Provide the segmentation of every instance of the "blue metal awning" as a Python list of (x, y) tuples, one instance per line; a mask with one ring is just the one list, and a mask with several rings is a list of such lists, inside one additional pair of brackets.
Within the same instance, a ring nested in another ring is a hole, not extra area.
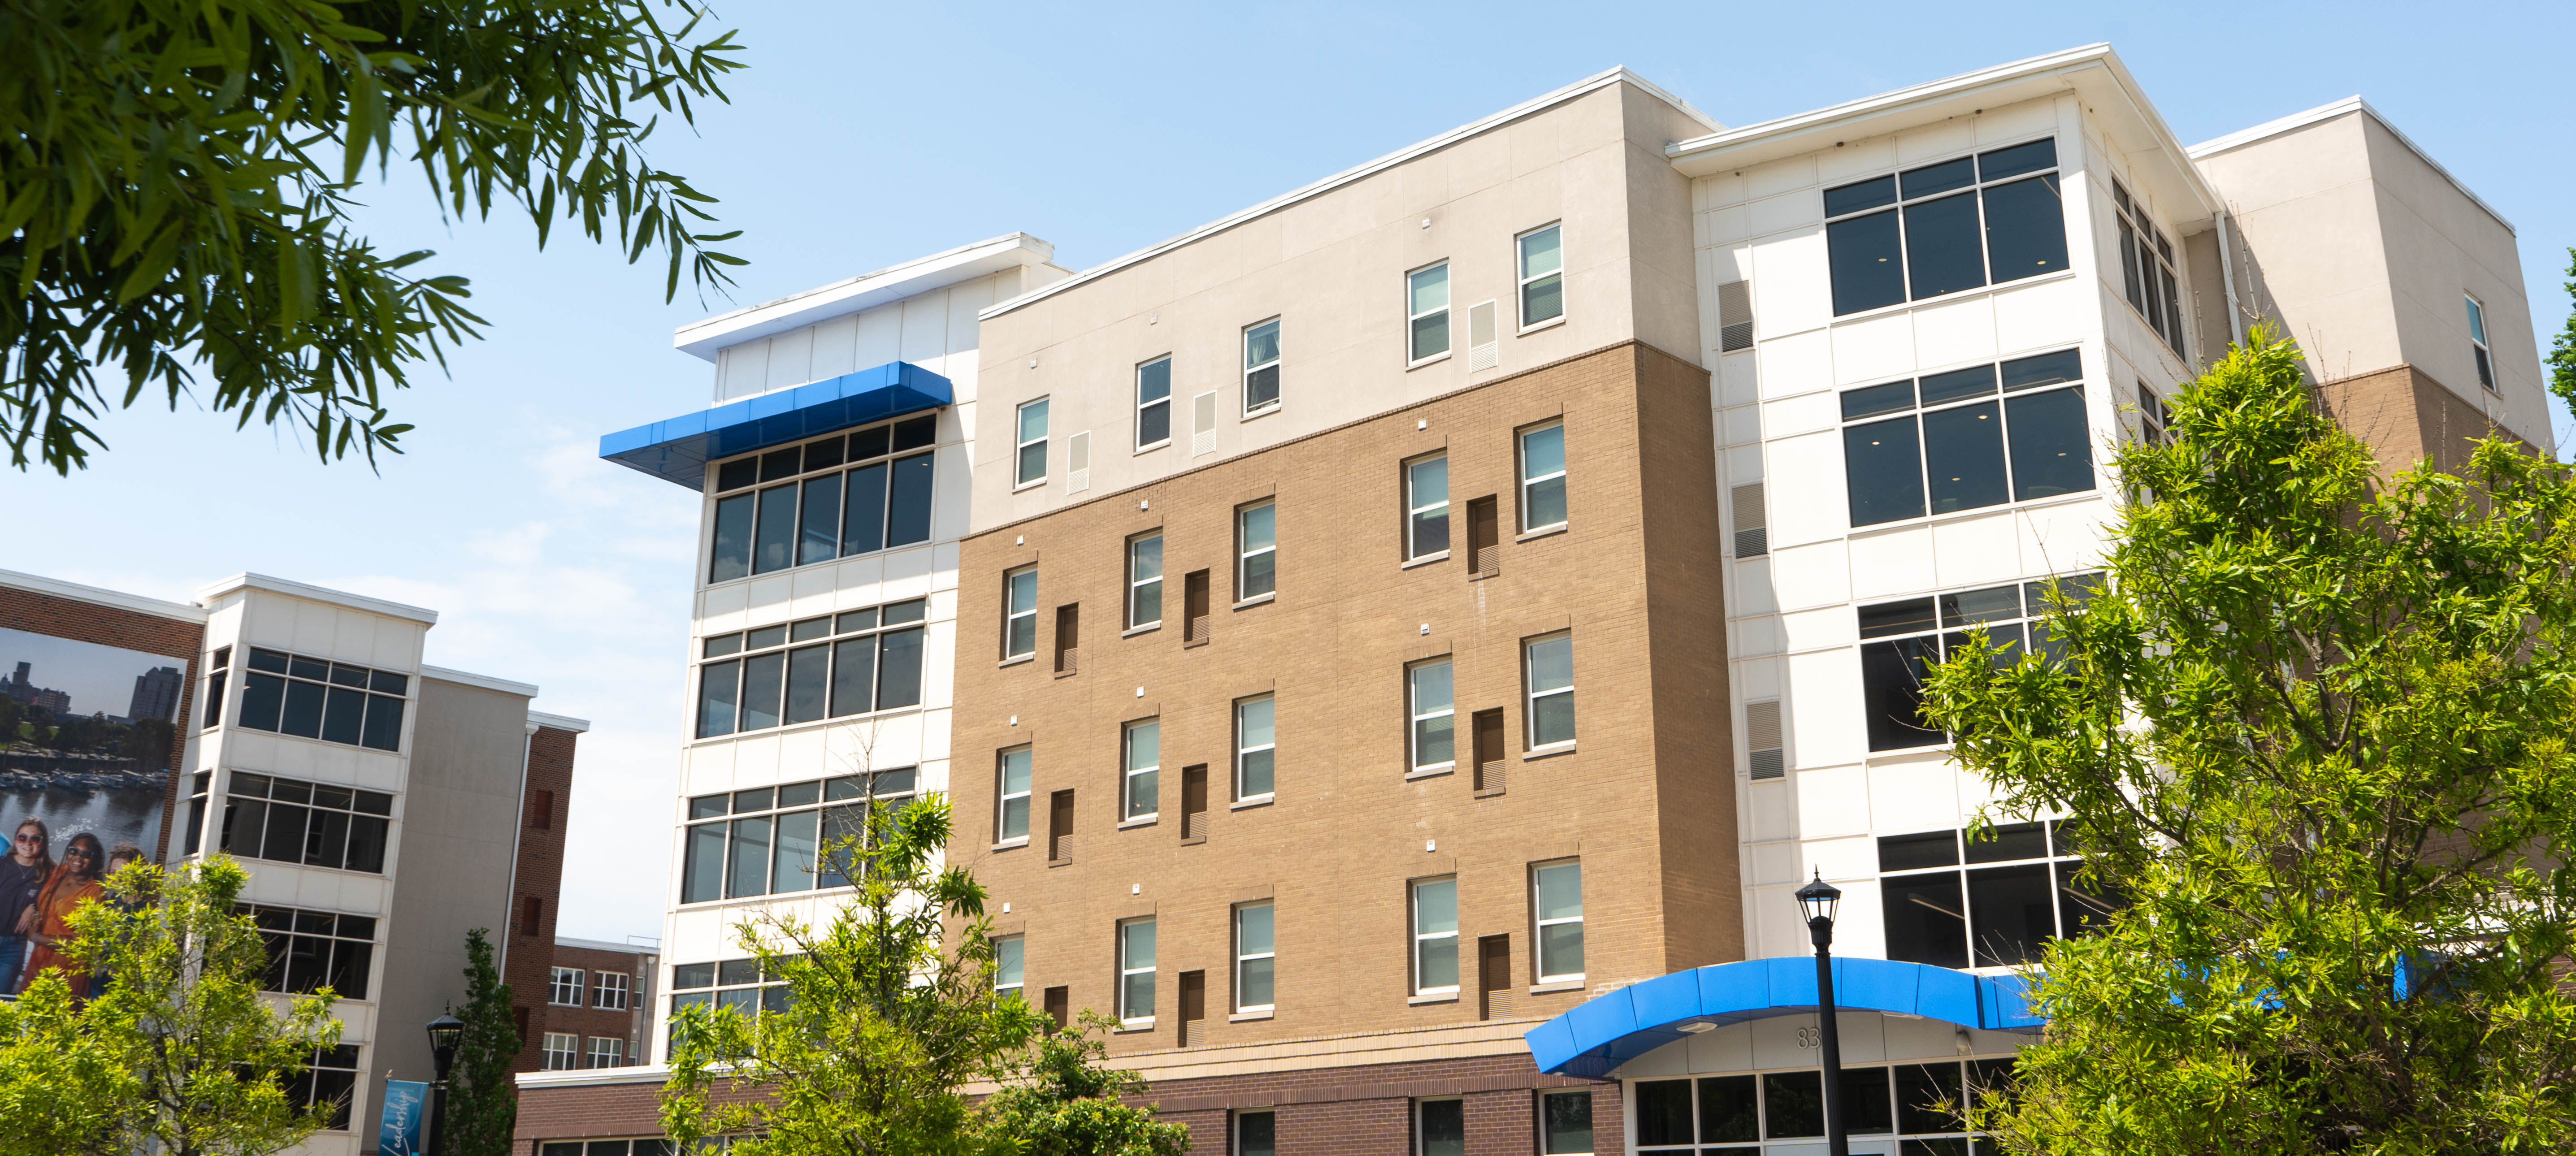
[[(1787, 957), (1714, 965), (1671, 974), (1597, 996), (1524, 1034), (1540, 1072), (1603, 1079), (1625, 1062), (1687, 1036), (1681, 1025), (1693, 1023), (1724, 1025), (1771, 1017), (1816, 1013), (1818, 1006), (1815, 963), (1808, 957)], [(1876, 1011), (1924, 1017), (1988, 1030), (2036, 1031), (2043, 1023), (2027, 1006), (2027, 981), (2012, 975), (1988, 976), (1923, 964), (1863, 958), (1833, 959), (1836, 1006), (1843, 1011)]]
[(852, 426), (952, 404), (953, 392), (949, 379), (910, 363), (901, 361), (732, 403), (602, 436), (600, 457), (695, 490), (703, 489), (705, 466), (709, 461), (784, 444)]

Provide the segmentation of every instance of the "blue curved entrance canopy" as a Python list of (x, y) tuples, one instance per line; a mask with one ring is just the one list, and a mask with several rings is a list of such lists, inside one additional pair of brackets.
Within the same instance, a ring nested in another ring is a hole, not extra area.
[[(1687, 1036), (1681, 1026), (1696, 1023), (1723, 1025), (1786, 1015), (1813, 1014), (1818, 1006), (1815, 964), (1809, 957), (1786, 957), (1715, 965), (1670, 974), (1598, 996), (1527, 1032), (1525, 1037), (1540, 1072), (1603, 1079), (1626, 1061)], [(1923, 964), (1863, 958), (1836, 958), (1832, 964), (1837, 1008), (1847, 1011), (1876, 1011), (1929, 1018), (1987, 1030), (2036, 1031), (2043, 1023), (2026, 1005), (2027, 982), (2016, 976), (1986, 976)]]
[(695, 490), (702, 488), (706, 464), (715, 459), (765, 449), (844, 428), (952, 404), (953, 389), (949, 379), (908, 362), (892, 362), (865, 370), (766, 394), (603, 436), (600, 442), (600, 457)]

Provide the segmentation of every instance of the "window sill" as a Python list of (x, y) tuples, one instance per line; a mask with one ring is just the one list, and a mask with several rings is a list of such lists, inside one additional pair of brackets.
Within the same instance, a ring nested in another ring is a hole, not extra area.
[[(1990, 296), (2002, 291), (2074, 278), (2077, 271), (2069, 269), (1919, 299), (1915, 299), (1833, 317), (1827, 326), (1870, 320), (1915, 309)], [(1765, 340), (1789, 334), (1766, 335)]]
[(992, 844), (990, 850), (997, 852), (1027, 847), (1030, 841), (1026, 836), (997, 842)]
[(1229, 1015), (1228, 1022), (1234, 1023), (1265, 1021), (1275, 1018), (1275, 1010), (1266, 1008), (1253, 1011), (1237, 1012)]
[(1575, 753), (1577, 746), (1576, 742), (1571, 741), (1528, 750), (1521, 757), (1523, 762), (1533, 761)]
[(1473, 794), (1473, 798), (1481, 799), (1504, 796), (1507, 792), (1506, 788), (1499, 787), (1477, 789)]
[(1280, 412), (1284, 408), (1283, 403), (1275, 401), (1256, 409), (1245, 411), (1239, 420), (1246, 422), (1274, 415)]
[(1124, 1034), (1146, 1032), (1153, 1031), (1155, 1024), (1155, 1020), (1149, 1017), (1144, 1019), (1123, 1021), (1111, 1030), (1113, 1034)]
[(1061, 858), (1054, 858), (1046, 860), (1046, 866), (1050, 868), (1069, 866), (1074, 861), (1070, 856)]
[(1199, 834), (1185, 837), (1179, 841), (1181, 846), (1194, 846), (1204, 844), (1207, 840), (1207, 835)]
[(1080, 672), (1077, 670), (1060, 670), (1053, 673), (1052, 677), (1055, 679), (1062, 679), (1072, 677)]
[(1158, 812), (1119, 821), (1117, 829), (1124, 830), (1155, 825), (1160, 821)]
[(1131, 452), (1131, 456), (1137, 456), (1167, 448), (1173, 444), (1170, 438), (1158, 442), (1136, 447)]
[(1533, 985), (1527, 988), (1527, 994), (1538, 995), (1582, 991), (1586, 985), (1586, 979), (1579, 978), (1553, 981)]
[(1011, 491), (1015, 493), (1044, 486), (1047, 479), (1042, 477), (1034, 480), (1016, 483)]
[(1036, 655), (1030, 654), (1004, 659), (997, 663), (997, 669), (1010, 667), (1033, 662)]
[(1272, 805), (1276, 798), (1275, 793), (1271, 793), (1235, 801), (1230, 804), (1230, 810), (1242, 810)]
[(1409, 362), (1406, 368), (1407, 372), (1437, 364), (1451, 359), (1454, 354), (1454, 350), (1442, 352), (1431, 357)]
[(1419, 768), (1408, 771), (1404, 777), (1406, 782), (1452, 775), (1456, 773), (1458, 766), (1454, 763), (1425, 768)]
[(896, 707), (827, 719), (781, 725), (688, 740), (690, 746), (702, 745), (809, 730), (836, 725), (879, 721), (909, 713), (918, 713), (925, 708), (916, 705)]
[(1195, 648), (1207, 645), (1210, 640), (1208, 637), (1204, 636), (1187, 640), (1181, 645), (1183, 649)]
[(1422, 556), (1403, 563), (1400, 568), (1407, 569), (1428, 565), (1448, 560), (1451, 556), (1451, 551), (1443, 550), (1438, 552)]
[(1237, 601), (1230, 605), (1233, 610), (1239, 611), (1270, 603), (1276, 600), (1276, 591), (1255, 596), (1251, 598)]
[(1569, 528), (1569, 523), (1559, 523), (1554, 525), (1524, 532), (1517, 535), (1514, 540), (1517, 544), (1565, 533)]
[(1129, 628), (1123, 631), (1120, 636), (1123, 639), (1159, 630), (1163, 624), (1159, 621)]
[(1460, 996), (1456, 990), (1419, 994), (1409, 997), (1407, 1001), (1409, 1006), (1418, 1006), (1459, 1002)]
[(1857, 539), (1931, 526), (1945, 525), (2010, 512), (2101, 499), (2106, 491), (2098, 485), (2093, 489), (1978, 507), (1971, 509), (1872, 524), (1851, 529), (1848, 536)]
[(1516, 336), (1525, 336), (1567, 324), (1568, 314), (1561, 313), (1556, 316), (1533, 324), (1521, 327), (1517, 332)]

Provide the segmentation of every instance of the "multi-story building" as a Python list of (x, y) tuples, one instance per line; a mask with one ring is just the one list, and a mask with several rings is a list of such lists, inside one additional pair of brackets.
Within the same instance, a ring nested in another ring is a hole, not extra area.
[[(950, 854), (992, 889), (1003, 984), (1057, 1016), (1108, 1015), (1111, 1051), (1205, 1152), (1555, 1153), (1804, 1150), (1819, 1136), (1815, 985), (1791, 890), (1817, 873), (1842, 888), (1843, 1047), (1860, 1151), (1960, 1151), (1965, 1138), (1922, 1104), (2012, 1054), (2033, 1027), (2011, 971), (2093, 916), (2048, 815), (2009, 816), (1996, 841), (1961, 841), (1990, 795), (1917, 715), (1915, 678), (1967, 623), (2038, 648), (2037, 598), (2090, 580), (2115, 503), (2104, 464), (2122, 440), (2160, 436), (2164, 396), (2263, 319), (2299, 338), (2332, 409), (2395, 466), (2493, 429), (2551, 448), (2512, 228), (2357, 98), (2186, 149), (2108, 47), (2092, 46), (1733, 130), (1623, 69), (1597, 76), (1119, 259), (1069, 274), (1010, 237), (683, 329), (679, 344), (718, 362), (718, 409), (605, 439), (603, 454), (703, 491), (705, 517), (671, 923), (670, 1000), (757, 1006), (759, 976), (726, 964), (721, 927), (761, 910), (819, 911), (833, 882), (803, 870), (829, 803), (876, 789), (947, 791), (960, 820)], [(524, 1081), (523, 1139), (651, 1136), (649, 1067), (597, 1088)], [(907, 443), (927, 502), (899, 588), (893, 526)], [(894, 600), (923, 597), (920, 667), (881, 640)], [(883, 698), (885, 672), (919, 669), (919, 707)]]
[(33, 652), (38, 679), (68, 678), (58, 693), (86, 701), (90, 685), (130, 691), (136, 713), (106, 745), (117, 757), (48, 748), (91, 741), (29, 728), (0, 763), (0, 820), (15, 833), (43, 830), (58, 861), (82, 845), (174, 863), (227, 852), (249, 870), (242, 899), (271, 944), (270, 989), (285, 995), (332, 987), (343, 1040), (319, 1055), (296, 1095), (341, 1106), (301, 1152), (347, 1154), (373, 1150), (386, 1081), (432, 1078), (425, 1025), (447, 1007), (465, 1004), (466, 932), (487, 927), (505, 974), (534, 969), (538, 982), (517, 984), (525, 1070), (539, 1066), (549, 1018), (544, 995), (560, 861), (530, 854), (568, 804), (575, 741), (588, 722), (530, 709), (537, 686), (427, 665), (422, 655), (437, 612), (257, 574), (234, 575), (183, 604), (0, 571), (0, 661)]
[(560, 937), (555, 940), (545, 989), (546, 1015), (542, 1069), (552, 1071), (625, 1067), (644, 1064), (657, 1018), (652, 1012), (660, 952), (654, 946)]

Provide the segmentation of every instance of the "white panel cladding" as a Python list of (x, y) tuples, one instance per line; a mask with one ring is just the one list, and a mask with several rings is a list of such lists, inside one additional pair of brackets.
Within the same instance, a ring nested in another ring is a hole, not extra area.
[(855, 348), (858, 319), (854, 314), (830, 319), (816, 324), (812, 329), (812, 342), (810, 370), (815, 380), (824, 380), (869, 367), (856, 364)]
[[(1908, 315), (1914, 331), (1913, 349), (1919, 366), (1925, 370), (1996, 361), (1998, 350), (1993, 299), (1978, 298), (1964, 301), (1912, 310)], [(2081, 334), (2071, 330), (2056, 344), (2063, 345), (2076, 339)]]
[(1961, 825), (1968, 813), (1960, 806), (1959, 781), (1963, 776), (1940, 752), (1926, 752), (1873, 761), (1869, 768), (1868, 787), (1873, 813), (1881, 818), (1877, 830), (1882, 834), (1951, 829)]
[(1778, 547), (1776, 524), (1780, 507), (1779, 496), (1774, 495), (1771, 500), (1775, 544), (1769, 558), (1773, 567), (1778, 601), (1784, 609), (1794, 610), (1812, 607), (1844, 605), (1850, 598), (1849, 549), (1845, 542), (1837, 540), (1792, 548)]
[(1871, 829), (1865, 768), (1856, 762), (1848, 765), (1799, 770), (1789, 778), (1797, 789), (1800, 837), (1810, 840), (1829, 836), (1863, 834)]
[(786, 388), (821, 379), (813, 371), (814, 328), (809, 326), (782, 333), (768, 339), (771, 345), (764, 392)]
[(1832, 319), (1831, 290), (1825, 229), (1819, 225), (1756, 240), (1751, 277), (1754, 301), (1756, 339), (1796, 334), (1826, 326)]
[(1805, 651), (1849, 646), (1857, 642), (1857, 621), (1854, 613), (1846, 606), (1837, 605), (1820, 609), (1783, 614), (1779, 617), (1782, 625), (1784, 650)]
[(1783, 439), (1820, 430), (1832, 431), (1840, 421), (1836, 394), (1818, 391), (1791, 398), (1770, 402), (1760, 408), (1765, 412), (1761, 423), (1770, 437)]
[(1939, 523), (1932, 527), (1935, 587), (1946, 589), (1996, 584), (2022, 578), (2033, 571), (2021, 560), (2014, 514), (2000, 511), (1989, 516)]
[(1847, 532), (1849, 515), (1845, 487), (1840, 468), (1839, 433), (1828, 431), (1774, 440), (1768, 444), (1766, 481), (1773, 549), (1840, 537)]
[(1915, 335), (1911, 317), (1904, 312), (1836, 326), (1831, 330), (1831, 348), (1834, 362), (1832, 379), (1837, 386), (1864, 385), (1887, 379), (1909, 376), (1917, 362)]
[(1772, 592), (1771, 566), (1767, 558), (1756, 558), (1735, 564), (1733, 577), (1737, 602), (1736, 613), (1740, 615), (1770, 614), (1777, 607)]
[(1753, 201), (1743, 209), (1748, 234), (1753, 237), (1763, 237), (1798, 230), (1820, 227), (1823, 221), (1823, 211), (1820, 191), (1810, 188)]
[[(1767, 341), (1758, 340), (1754, 355), (1757, 361), (1760, 396), (1765, 399), (1788, 397), (1829, 389), (1832, 383), (1832, 356), (1829, 333), (1821, 328)], [(1759, 328), (1763, 314), (1757, 305), (1756, 323)], [(1757, 295), (1765, 281), (1756, 279)]]
[(1865, 755), (1865, 728), (1859, 660), (1856, 651), (1836, 650), (1786, 656), (1790, 676), (1787, 694), (1790, 740), (1789, 753), (1795, 767), (1827, 766), (1844, 763), (1857, 765)]
[(1918, 526), (1902, 530), (1854, 536), (1850, 543), (1854, 600), (1864, 601), (1929, 590), (1937, 583), (1930, 527)]

